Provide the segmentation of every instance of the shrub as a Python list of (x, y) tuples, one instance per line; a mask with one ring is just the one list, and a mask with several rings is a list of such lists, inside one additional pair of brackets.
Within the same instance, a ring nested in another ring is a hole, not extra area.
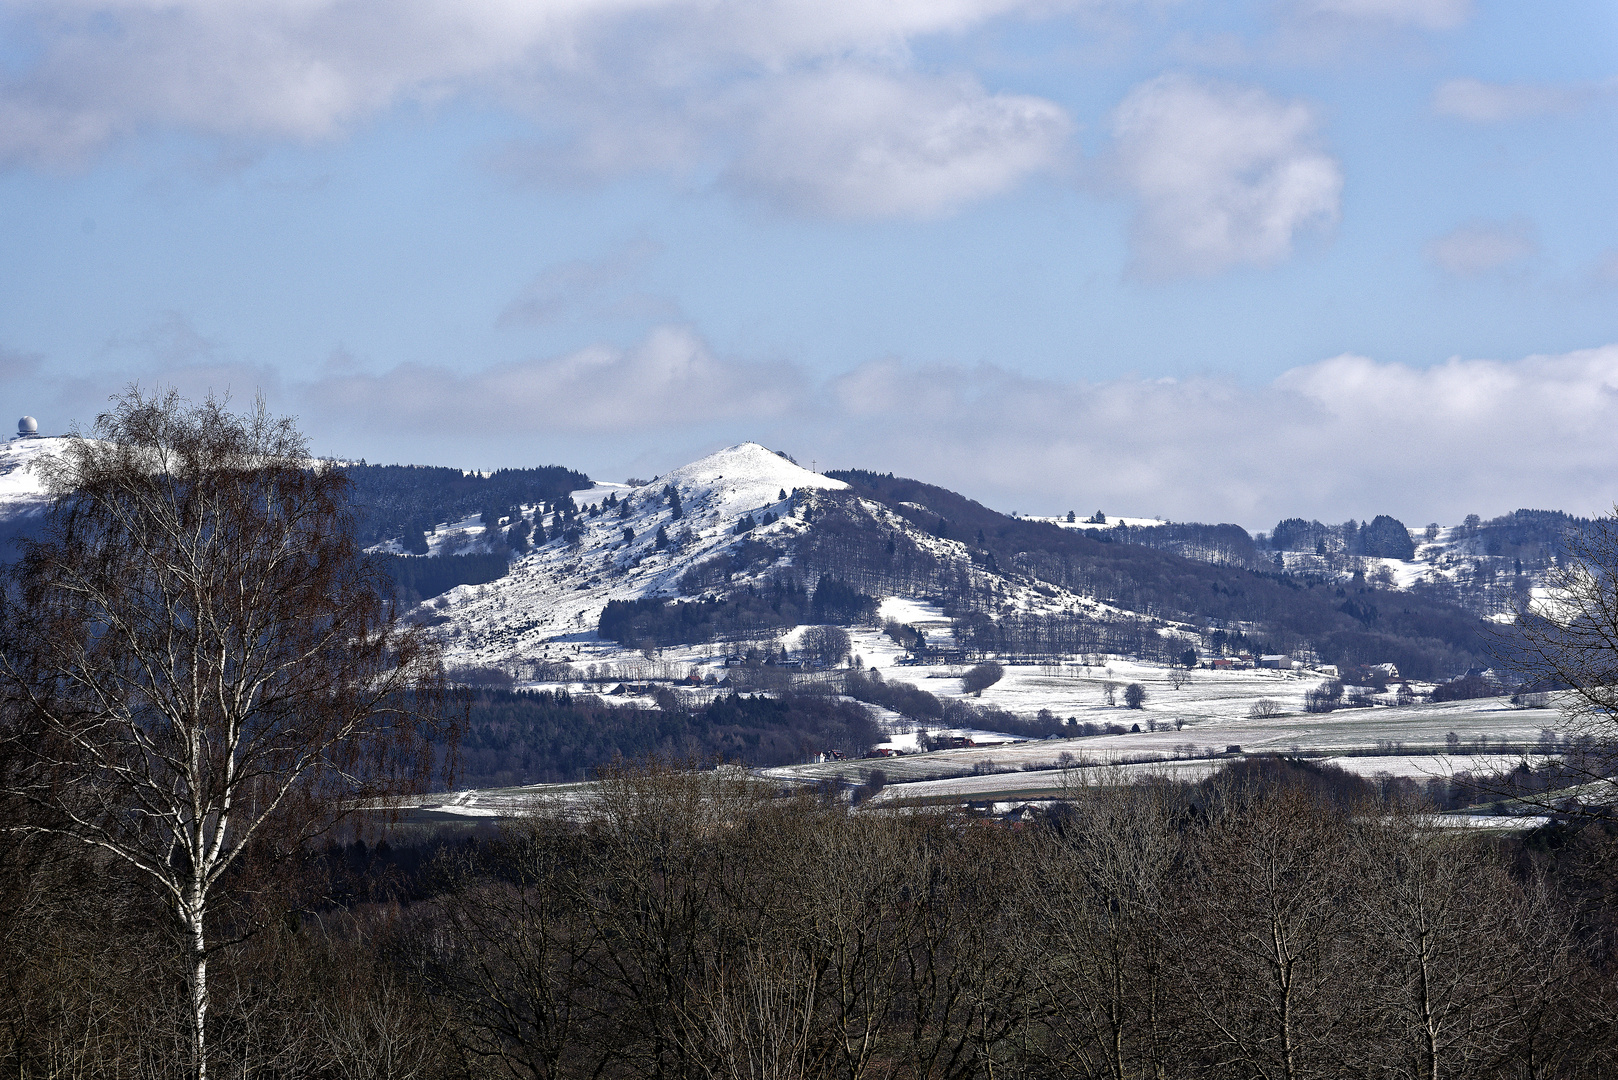
[(962, 678), (962, 690), (976, 696), (980, 696), (983, 690), (999, 681), (1004, 675), (1003, 665), (993, 661), (986, 661), (971, 668)]

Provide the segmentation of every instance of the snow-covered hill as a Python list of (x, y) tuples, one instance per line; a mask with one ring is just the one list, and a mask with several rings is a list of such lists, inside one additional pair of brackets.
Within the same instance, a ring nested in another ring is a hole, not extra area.
[[(753, 556), (764, 549), (775, 561), (741, 566), (728, 587), (735, 590), (793, 565), (795, 544), (816, 527), (810, 519), (819, 511), (821, 494), (847, 491), (848, 484), (807, 470), (754, 442), (726, 448), (635, 488), (598, 487), (574, 495), (584, 512), (575, 521), (577, 541), (558, 536), (515, 562), (506, 577), (488, 584), (459, 586), (423, 606), (443, 635), (452, 664), (485, 665), (571, 656), (571, 644), (593, 640), (601, 613), (609, 601), (682, 596), (681, 578), (707, 561), (747, 546)], [(916, 548), (997, 590), (1009, 607), (1023, 610), (1084, 612), (1092, 615), (1121, 614), (1098, 601), (975, 567), (966, 545), (924, 532), (879, 502), (846, 499), (839, 512), (861, 515), (861, 528), (903, 536)], [(461, 536), (472, 536), (474, 525), (469, 520), (456, 527)], [(668, 491), (677, 492), (681, 513), (677, 518)]]
[[(593, 638), (597, 620), (609, 600), (679, 595), (678, 581), (693, 565), (737, 546), (746, 538), (785, 540), (809, 527), (796, 512), (809, 491), (846, 488), (842, 482), (814, 473), (754, 442), (729, 447), (637, 487), (602, 485), (573, 494), (583, 512), (576, 520), (578, 542), (557, 536), (516, 562), (506, 577), (487, 585), (460, 586), (430, 602), (455, 662), (489, 663), (550, 656), (556, 643)], [(471, 536), (475, 522), (460, 522), (456, 531)], [(679, 516), (666, 493), (671, 487), (679, 495)], [(746, 534), (736, 532), (744, 517), (756, 523)]]
[(1542, 512), (1522, 511), (1492, 521), (1454, 526), (1429, 526), (1424, 530), (1410, 530), (1415, 555), (1409, 559), (1352, 556), (1337, 552), (1278, 551), (1265, 556), (1290, 574), (1323, 576), (1347, 582), (1361, 574), (1369, 584), (1388, 589), (1407, 590), (1423, 587), (1436, 590), (1474, 613), (1488, 617), (1505, 617), (1533, 590), (1543, 585), (1544, 577), (1561, 546), (1563, 530), (1579, 528), (1577, 519), (1562, 519), (1550, 523), (1520, 520)]

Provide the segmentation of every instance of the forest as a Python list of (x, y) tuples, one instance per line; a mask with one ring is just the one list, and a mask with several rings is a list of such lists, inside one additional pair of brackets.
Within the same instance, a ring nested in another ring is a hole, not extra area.
[[(931, 595), (953, 615), (1000, 614), (1007, 572), (1105, 601), (1150, 618), (1183, 621), (1210, 628), (1259, 626), (1276, 652), (1312, 645), (1324, 661), (1345, 667), (1392, 662), (1408, 677), (1436, 681), (1490, 663), (1502, 644), (1502, 631), (1434, 589), (1402, 592), (1377, 587), (1359, 574), (1345, 584), (1326, 574), (1306, 575), (1200, 561), (1157, 548), (1113, 541), (1053, 524), (1005, 516), (934, 485), (861, 472), (835, 474), (856, 486), (852, 493), (818, 492), (811, 505), (816, 528), (798, 543), (798, 564), (805, 573), (834, 573), (862, 591), (876, 595)], [(1083, 625), (1071, 619), (1045, 629), (1034, 623), (992, 631), (998, 647), (1037, 655), (1041, 640), (1129, 635), (1127, 626)], [(924, 531), (966, 543), (971, 563), (940, 557), (899, 530), (875, 528), (855, 504), (857, 496), (877, 500)]]
[(463, 584), (483, 584), (497, 580), (508, 572), (510, 562), (508, 554), (496, 552), (433, 556), (373, 554), (367, 557), (384, 572), (393, 585), (395, 601), (406, 608)]
[[(971, 701), (937, 696), (899, 679), (886, 680), (877, 672), (849, 671), (833, 682), (797, 685), (793, 674), (768, 666), (756, 651), (730, 673), (736, 683), (769, 690), (769, 696), (725, 692), (692, 705), (679, 691), (664, 685), (648, 705), (609, 704), (596, 694), (479, 687), (468, 693), (466, 721), (455, 751), (455, 783), (462, 789), (587, 780), (616, 760), (656, 757), (728, 762), (754, 767), (797, 764), (827, 750), (858, 758), (886, 737), (856, 701), (887, 708), (921, 728), (979, 728), (1031, 739), (1122, 733), (1126, 727), (1069, 721), (1046, 712), (1026, 717)], [(441, 762), (451, 748), (442, 742), (438, 748)], [(604, 694), (615, 680), (597, 684)]]
[(425, 530), (487, 511), (504, 514), (510, 507), (562, 501), (572, 491), (589, 487), (591, 482), (585, 474), (558, 466), (499, 469), (487, 476), (447, 467), (393, 465), (372, 465), (362, 462), (343, 466), (351, 486), (350, 498), (355, 512), (357, 540), (364, 546), (402, 537), (411, 538)]
[[(1562, 1079), (1612, 1076), (1618, 1044), (1611, 822), (1577, 820), (1518, 839), (1442, 829), (1397, 794), (1329, 767), (1276, 758), (1245, 761), (1199, 784), (1074, 785), (1067, 798), (1015, 826), (958, 812), (860, 812), (828, 791), (784, 795), (741, 774), (654, 763), (605, 769), (594, 795), (567, 810), (486, 826), (397, 825), (315, 843), (282, 860), (246, 860), (230, 879), (214, 966), (211, 1052), (218, 1075), (269, 1078), (792, 1078), (985, 1080), (1082, 1077)], [(184, 971), (177, 970), (159, 899), (97, 852), (38, 835), (0, 848), (0, 1066), (11, 1076), (169, 1077), (185, 1054)]]
[[(653, 647), (721, 641), (744, 642), (766, 639), (804, 623), (852, 625), (874, 620), (879, 602), (830, 574), (821, 575), (808, 591), (795, 574), (777, 572), (761, 585), (751, 583), (724, 596), (704, 595), (700, 600), (672, 601), (654, 597), (636, 600), (610, 600), (599, 617), (597, 631), (602, 639), (614, 641), (627, 648)], [(731, 556), (720, 556), (729, 565)]]
[(657, 756), (705, 761), (729, 761), (755, 766), (793, 764), (829, 749), (858, 757), (883, 737), (864, 708), (831, 695), (781, 691), (771, 697), (724, 695), (698, 707), (686, 707), (672, 690), (664, 688), (655, 707), (607, 704), (595, 695), (552, 691), (477, 690), (471, 697), (466, 728), (458, 743), (455, 776), (458, 787), (501, 787), (521, 784), (586, 780), (617, 760)]

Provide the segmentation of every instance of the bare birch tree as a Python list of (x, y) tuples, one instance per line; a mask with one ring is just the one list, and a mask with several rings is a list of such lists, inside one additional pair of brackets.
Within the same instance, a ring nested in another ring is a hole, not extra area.
[(355, 542), (344, 473), (314, 461), (290, 420), (270, 417), (263, 406), (238, 416), (216, 399), (193, 405), (172, 392), (149, 396), (132, 387), (98, 418), (88, 437), (72, 436), (46, 474), (53, 501), (44, 537), (26, 543), (5, 598), (0, 674), (7, 694), (4, 736), (26, 756), (16, 793), (42, 812), (19, 827), (65, 834), (125, 861), (167, 901), (185, 945), (193, 1075), (205, 1080), (208, 1070), (208, 963), (216, 948), (222, 885), (252, 847), (286, 852), (346, 810), (425, 780), (443, 684), (437, 648), (421, 632), (401, 626)]

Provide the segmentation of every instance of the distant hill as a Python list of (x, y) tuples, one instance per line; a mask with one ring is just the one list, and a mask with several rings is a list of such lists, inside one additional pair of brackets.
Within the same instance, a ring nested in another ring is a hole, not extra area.
[[(1488, 662), (1499, 629), (1485, 620), (1525, 593), (1581, 520), (1553, 511), (1521, 511), (1485, 522), (1412, 530), (1388, 516), (1352, 528), (1294, 519), (1254, 538), (1235, 525), (1023, 518), (999, 513), (950, 490), (923, 481), (858, 470), (819, 475), (758, 444), (739, 444), (637, 486), (595, 484), (582, 472), (557, 466), (501, 470), (487, 476), (438, 467), (350, 465), (360, 539), (376, 551), (417, 618), (440, 627), (455, 662), (474, 666), (546, 659), (564, 642), (617, 633), (661, 644), (687, 633), (699, 641), (755, 641), (807, 620), (848, 621), (886, 596), (932, 601), (952, 618), (958, 647), (969, 656), (1049, 657), (1086, 651), (1169, 657), (1216, 632), (1253, 650), (1308, 652), (1345, 667), (1392, 662), (1410, 678), (1442, 678)], [(0, 456), (0, 534), (34, 528), (46, 501), (31, 466), (61, 440), (14, 441)], [(847, 594), (834, 607), (815, 601), (829, 580)]]
[[(1494, 632), (1488, 623), (1440, 594), (1398, 590), (1340, 569), (1278, 567), (1255, 545), (1249, 553), (1236, 526), (1134, 526), (1100, 529), (1008, 516), (934, 484), (860, 471), (818, 475), (757, 444), (742, 443), (633, 488), (604, 486), (484, 519), (439, 524), (431, 540), (433, 552), (508, 552), (511, 572), (491, 581), (485, 569), (430, 601), (423, 616), (441, 627), (456, 663), (475, 666), (553, 659), (564, 643), (605, 633), (636, 642), (758, 641), (812, 618), (811, 599), (827, 579), (864, 598), (903, 597), (934, 602), (954, 618), (959, 646), (971, 656), (1051, 657), (1089, 651), (1167, 659), (1217, 630), (1260, 651), (1314, 651), (1322, 661), (1348, 667), (1391, 662), (1409, 677), (1435, 680), (1488, 662)], [(1204, 559), (1177, 553), (1159, 530), (1197, 548)], [(1228, 555), (1207, 561), (1216, 539)]]

